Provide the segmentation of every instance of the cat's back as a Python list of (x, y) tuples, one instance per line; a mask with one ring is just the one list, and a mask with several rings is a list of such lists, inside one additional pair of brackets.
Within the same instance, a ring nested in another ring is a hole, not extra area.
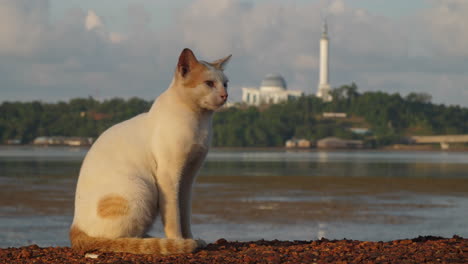
[(143, 165), (140, 163), (146, 160), (147, 152), (147, 146), (149, 141), (150, 129), (147, 113), (143, 113), (123, 122), (117, 124), (111, 127), (101, 134), (92, 146), (86, 156), (81, 169), (80, 178), (84, 177), (88, 174), (105, 174), (104, 171), (115, 170), (131, 169), (131, 167), (139, 167)]
[(110, 142), (113, 142), (112, 146), (117, 146), (121, 144), (125, 145), (129, 145), (138, 144), (147, 137), (149, 126), (147, 121), (148, 113), (142, 113), (132, 118), (116, 124), (109, 128), (101, 134), (91, 148), (106, 146), (111, 148)]

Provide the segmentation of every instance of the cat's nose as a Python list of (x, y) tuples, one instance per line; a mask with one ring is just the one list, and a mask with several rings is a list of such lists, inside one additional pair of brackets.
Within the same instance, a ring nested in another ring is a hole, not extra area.
[(223, 99), (225, 102), (227, 100), (228, 94), (227, 93), (223, 93), (220, 95), (221, 99)]

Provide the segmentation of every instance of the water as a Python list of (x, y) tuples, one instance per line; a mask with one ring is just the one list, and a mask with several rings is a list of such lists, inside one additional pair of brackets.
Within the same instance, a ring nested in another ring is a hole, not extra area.
[[(273, 150), (212, 150), (209, 155), (197, 181), (193, 206), (193, 233), (211, 243), (220, 238), (244, 241), (262, 239), (299, 240), (311, 240), (323, 237), (331, 239), (350, 239), (383, 241), (416, 237), (420, 235), (433, 235), (449, 237), (455, 234), (468, 238), (468, 152), (406, 152), (370, 151), (295, 151)], [(88, 148), (9, 146), (0, 146), (0, 247), (22, 246), (35, 243), (41, 246), (68, 246), (68, 229), (72, 219), (74, 190), (80, 166)], [(158, 220), (150, 235), (163, 236), (161, 224)]]

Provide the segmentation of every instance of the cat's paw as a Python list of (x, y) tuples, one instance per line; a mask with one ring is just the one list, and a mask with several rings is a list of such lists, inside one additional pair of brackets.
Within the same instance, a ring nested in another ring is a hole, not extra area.
[(207, 244), (204, 240), (198, 239), (195, 240), (197, 244), (197, 248), (203, 248), (207, 246)]

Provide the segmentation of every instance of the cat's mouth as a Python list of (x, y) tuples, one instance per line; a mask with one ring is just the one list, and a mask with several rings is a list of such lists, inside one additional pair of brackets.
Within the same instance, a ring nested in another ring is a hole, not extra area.
[(205, 108), (209, 110), (213, 110), (213, 111), (218, 109), (223, 106), (226, 102), (227, 101), (222, 101), (218, 103), (212, 103), (205, 101), (204, 101), (202, 105), (204, 109)]

